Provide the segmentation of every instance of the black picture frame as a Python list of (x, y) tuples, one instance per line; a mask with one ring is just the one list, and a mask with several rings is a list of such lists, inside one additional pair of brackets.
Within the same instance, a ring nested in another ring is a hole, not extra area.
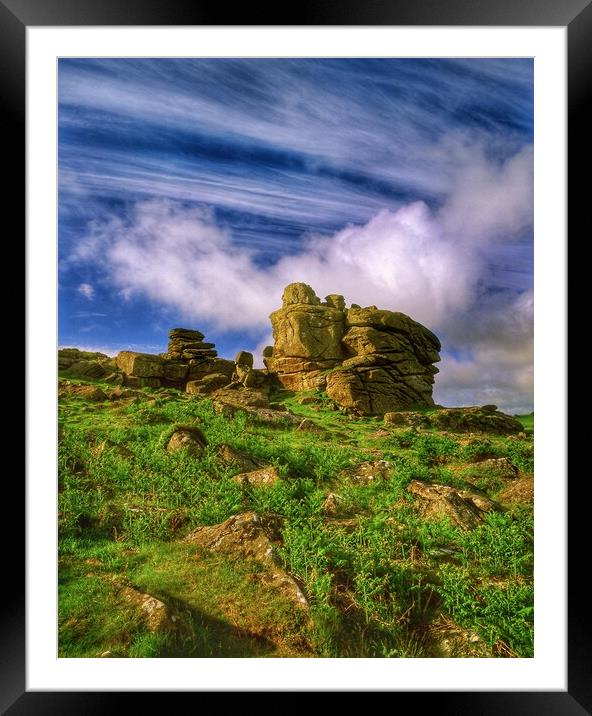
[[(583, 214), (589, 204), (589, 182), (579, 178), (587, 175), (590, 151), (589, 130), (592, 120), (586, 106), (587, 92), (592, 84), (592, 5), (590, 0), (495, 0), (416, 0), (409, 2), (383, 0), (328, 2), (299, 2), (285, 18), (275, 7), (247, 5), (231, 9), (232, 23), (227, 23), (229, 12), (226, 5), (187, 0), (75, 0), (0, 0), (0, 82), (5, 132), (12, 154), (4, 154), (4, 171), (11, 179), (6, 189), (4, 210), (14, 215), (14, 226), (22, 225), (25, 214), (24, 178), (26, 30), (27, 26), (134, 25), (286, 25), (559, 26), (568, 27), (568, 174), (570, 189), (568, 203), (569, 227), (586, 226)], [(436, 706), (438, 714), (560, 714), (564, 716), (592, 713), (592, 684), (589, 653), (588, 592), (578, 580), (582, 567), (576, 546), (585, 542), (585, 521), (576, 520), (574, 499), (568, 501), (568, 536), (571, 547), (568, 557), (568, 689), (564, 692), (405, 692), (396, 694), (397, 708), (411, 696), (414, 708)], [(25, 626), (24, 541), (17, 550), (16, 539), (9, 546), (15, 562), (4, 585), (0, 627), (0, 709), (10, 715), (52, 713), (109, 713), (128, 706), (130, 695), (136, 709), (139, 694), (104, 692), (26, 692), (25, 671)], [(150, 693), (152, 708), (172, 695)], [(24, 490), (18, 484), (12, 505), (23, 500)], [(577, 500), (580, 505), (587, 486), (579, 484)], [(24, 532), (22, 525), (15, 528), (14, 537), (18, 539)]]

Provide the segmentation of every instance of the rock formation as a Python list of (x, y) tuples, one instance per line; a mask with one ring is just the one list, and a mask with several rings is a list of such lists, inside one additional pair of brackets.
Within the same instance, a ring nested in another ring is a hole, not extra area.
[(281, 385), (290, 390), (299, 391), (314, 389), (326, 390), (327, 395), (347, 411), (362, 415), (381, 415), (389, 411), (415, 406), (433, 406), (432, 391), (434, 376), (438, 371), (432, 364), (439, 361), (440, 342), (433, 333), (404, 314), (370, 307), (352, 306), (348, 309), (342, 296), (336, 294), (328, 295), (322, 303), (311, 287), (301, 282), (287, 285), (283, 294), (283, 307), (270, 315), (275, 345), (264, 350), (264, 362), (269, 371), (275, 374)]
[(205, 394), (231, 382), (235, 366), (233, 361), (218, 358), (214, 344), (203, 342), (204, 336), (200, 331), (182, 328), (174, 328), (169, 333), (168, 352), (158, 355), (127, 351), (120, 352), (116, 359), (117, 367), (124, 373), (126, 385), (141, 387), (158, 387), (162, 385), (184, 389), (190, 385), (188, 392)]

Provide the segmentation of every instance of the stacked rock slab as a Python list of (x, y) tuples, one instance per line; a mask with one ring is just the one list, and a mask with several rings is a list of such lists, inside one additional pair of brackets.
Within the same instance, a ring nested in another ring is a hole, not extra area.
[(182, 328), (173, 328), (169, 334), (168, 352), (159, 355), (127, 351), (120, 352), (117, 357), (117, 365), (125, 375), (126, 384), (153, 387), (157, 387), (163, 385), (185, 389), (188, 382), (201, 380), (213, 374), (217, 376), (216, 387), (230, 383), (234, 367), (234, 362), (218, 358), (214, 344), (203, 342), (204, 336), (200, 331)]
[(381, 415), (387, 412), (414, 406), (433, 406), (432, 391), (435, 375), (439, 370), (432, 365), (439, 360), (440, 342), (431, 331), (404, 314), (371, 307), (352, 306), (347, 310), (343, 296), (331, 294), (322, 303), (311, 287), (301, 282), (286, 287), (283, 294), (283, 307), (271, 314), (274, 342), (273, 348), (264, 350), (264, 361), (269, 371), (275, 373), (280, 383), (289, 390), (325, 389), (329, 397), (349, 412), (362, 415)]

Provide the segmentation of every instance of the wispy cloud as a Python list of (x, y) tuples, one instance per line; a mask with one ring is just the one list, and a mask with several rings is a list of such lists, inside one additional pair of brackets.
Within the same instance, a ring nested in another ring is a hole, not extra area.
[[(210, 338), (223, 343), (227, 334), (253, 348), (267, 341), (269, 312), (278, 306), (284, 284), (298, 279), (311, 283), (319, 294), (342, 292), (351, 303), (375, 304), (409, 313), (442, 335), (445, 351), (435, 395), (442, 402), (484, 402), (528, 406), (532, 395), (532, 62), (525, 60), (67, 60), (60, 62), (60, 251), (62, 282), (90, 286), (98, 311), (129, 318), (130, 341), (149, 343), (154, 311), (167, 310), (166, 320), (184, 320), (208, 329)], [(507, 312), (521, 323), (502, 320)]]

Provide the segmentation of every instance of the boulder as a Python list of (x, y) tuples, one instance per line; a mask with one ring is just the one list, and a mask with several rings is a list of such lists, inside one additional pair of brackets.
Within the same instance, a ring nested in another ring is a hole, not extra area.
[(364, 462), (354, 467), (341, 470), (340, 477), (345, 478), (357, 484), (363, 485), (372, 483), (377, 480), (383, 480), (388, 478), (392, 465), (389, 461), (385, 460), (372, 461)]
[(61, 370), (67, 370), (75, 363), (82, 361), (92, 361), (102, 363), (100, 364), (107, 363), (111, 360), (108, 355), (98, 352), (81, 351), (77, 348), (62, 348), (58, 350), (58, 368)]
[(320, 305), (320, 300), (316, 295), (313, 289), (308, 285), (304, 283), (293, 283), (286, 286), (283, 292), (282, 298), (283, 308), (295, 304)]
[(345, 309), (345, 301), (343, 296), (338, 294), (331, 294), (325, 297), (325, 301), (326, 305), (339, 310), (342, 311)]
[(192, 426), (180, 426), (175, 429), (166, 442), (166, 450), (170, 452), (175, 452), (181, 450), (185, 451), (192, 456), (197, 457), (202, 455), (207, 444), (207, 440), (199, 428)]
[(117, 366), (125, 373), (129, 376), (145, 378), (161, 378), (164, 374), (164, 361), (157, 355), (128, 351), (122, 351), (117, 356)]
[(147, 377), (142, 377), (125, 375), (123, 384), (128, 387), (135, 388), (157, 388), (161, 386), (161, 382), (159, 378)]
[(153, 596), (128, 585), (119, 585), (118, 590), (119, 594), (126, 603), (135, 605), (141, 611), (145, 625), (148, 631), (154, 633), (164, 633), (179, 632), (190, 633), (190, 629), (184, 616), (179, 611)]
[(92, 360), (83, 360), (72, 363), (68, 369), (70, 375), (82, 378), (99, 379), (105, 376), (107, 373), (105, 369), (98, 361)]
[(509, 486), (497, 495), (497, 499), (501, 502), (507, 505), (534, 505), (534, 478), (531, 474), (526, 476), (512, 481)]
[(321, 510), (324, 515), (332, 517), (339, 515), (343, 510), (345, 502), (344, 498), (337, 493), (333, 492), (329, 492), (324, 501), (323, 501)]
[(436, 519), (449, 518), (452, 523), (464, 530), (471, 530), (481, 525), (487, 512), (501, 509), (499, 505), (479, 493), (467, 490), (460, 490), (445, 485), (425, 483), (417, 480), (412, 480), (408, 486), (408, 492), (418, 498), (420, 515), (425, 519)]
[(218, 403), (224, 404), (237, 409), (269, 408), (269, 399), (267, 393), (261, 390), (251, 388), (239, 387), (224, 387), (217, 390), (212, 394), (212, 398)]
[(451, 408), (441, 409), (430, 415), (431, 424), (438, 429), (456, 432), (483, 432), (502, 435), (519, 434), (523, 429), (522, 424), (515, 418), (496, 410), (490, 410), (491, 406), (486, 410), (478, 406), (473, 407)]
[(324, 432), (324, 428), (323, 428), (315, 423), (311, 419), (305, 418), (300, 421), (297, 427), (297, 431), (310, 432), (318, 432), (316, 433)]
[(163, 366), (163, 377), (167, 380), (173, 382), (182, 382), (187, 378), (188, 372), (188, 365), (180, 362), (172, 361), (167, 361)]
[(508, 479), (515, 479), (518, 475), (518, 468), (506, 457), (501, 457), (499, 458), (492, 458), (483, 460), (477, 463), (478, 467), (483, 471), (484, 470), (497, 476)]
[(267, 486), (275, 484), (279, 479), (279, 474), (277, 468), (273, 466), (267, 466), (254, 470), (241, 473), (233, 477), (233, 481), (237, 482), (244, 486), (258, 487), (259, 486)]
[(101, 388), (91, 385), (74, 385), (65, 381), (59, 385), (58, 392), (58, 398), (71, 397), (83, 399), (92, 402), (100, 402), (108, 400), (108, 396)]
[(235, 362), (237, 366), (245, 366), (251, 368), (253, 368), (254, 361), (253, 354), (249, 352), (245, 351), (239, 351), (235, 358)]
[(190, 394), (202, 395), (209, 394), (229, 384), (228, 376), (218, 373), (204, 375), (202, 379), (188, 381), (186, 385), (186, 392)]
[(146, 394), (142, 391), (120, 387), (110, 390), (107, 397), (111, 400), (140, 399), (146, 398)]

